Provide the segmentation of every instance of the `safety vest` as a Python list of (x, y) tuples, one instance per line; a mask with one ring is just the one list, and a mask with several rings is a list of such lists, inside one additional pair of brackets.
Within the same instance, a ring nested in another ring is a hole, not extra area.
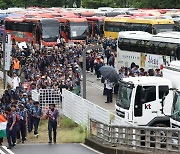
[(13, 64), (13, 68), (16, 69), (20, 69), (20, 61), (18, 61), (14, 60)]

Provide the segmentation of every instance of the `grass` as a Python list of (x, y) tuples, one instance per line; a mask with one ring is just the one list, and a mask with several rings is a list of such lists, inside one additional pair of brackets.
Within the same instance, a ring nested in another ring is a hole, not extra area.
[[(83, 143), (85, 140), (86, 134), (87, 134), (83, 127), (82, 126), (75, 123), (70, 119), (66, 117), (61, 117), (60, 123), (60, 127), (57, 130), (57, 143)], [(39, 127), (39, 137), (37, 138), (35, 138), (33, 132), (27, 134), (27, 143), (47, 143), (48, 141), (48, 137), (47, 120), (41, 120)]]

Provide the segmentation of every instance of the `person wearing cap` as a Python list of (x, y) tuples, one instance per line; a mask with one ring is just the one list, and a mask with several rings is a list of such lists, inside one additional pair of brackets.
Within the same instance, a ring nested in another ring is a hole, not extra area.
[(52, 142), (52, 130), (53, 132), (53, 140), (55, 144), (56, 142), (57, 131), (57, 127), (59, 124), (59, 112), (56, 108), (55, 110), (55, 104), (50, 104), (50, 106), (47, 112), (46, 113), (46, 118), (48, 118), (48, 130), (49, 142), (47, 142), (51, 144)]
[(26, 105), (28, 100), (27, 95), (27, 93), (23, 93), (23, 98), (22, 96), (21, 100), (24, 105)]
[(16, 72), (14, 72), (12, 82), (13, 89), (15, 92), (17, 86), (18, 88), (20, 84), (20, 78), (18, 77)]
[(7, 122), (6, 129), (6, 134), (7, 138), (8, 146), (7, 148), (10, 149), (16, 145), (16, 116), (12, 111), (10, 107), (7, 107), (5, 110)]
[(34, 129), (34, 136), (37, 138), (39, 136), (38, 132), (38, 128), (41, 116), (42, 116), (42, 111), (39, 105), (39, 103), (37, 100), (34, 104), (34, 107), (32, 109), (32, 118)]
[(34, 107), (33, 100), (31, 97), (28, 99), (28, 102), (26, 106), (27, 110), (28, 120), (28, 132), (30, 133), (31, 132), (33, 128), (33, 124), (32, 115), (31, 115), (33, 107)]
[(20, 135), (21, 133), (22, 143), (24, 143), (26, 139), (26, 133), (27, 119), (27, 111), (25, 109), (23, 104), (19, 104), (19, 113), (18, 113), (20, 117), (19, 126), (19, 134), (18, 132), (17, 136), (18, 134), (17, 139), (20, 139)]

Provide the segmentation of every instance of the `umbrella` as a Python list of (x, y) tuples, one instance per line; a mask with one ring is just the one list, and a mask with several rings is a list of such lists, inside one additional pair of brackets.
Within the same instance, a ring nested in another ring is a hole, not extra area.
[(110, 66), (102, 66), (99, 70), (104, 79), (107, 79), (111, 81), (109, 82), (116, 82), (114, 83), (118, 82), (118, 78), (119, 80), (118, 75), (114, 67)]

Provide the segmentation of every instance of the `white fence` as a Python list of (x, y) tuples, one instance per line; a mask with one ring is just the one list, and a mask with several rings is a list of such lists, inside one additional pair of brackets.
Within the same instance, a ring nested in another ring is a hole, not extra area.
[(115, 115), (109, 111), (99, 106), (98, 106), (91, 102), (65, 89), (63, 89), (62, 96), (62, 108), (63, 114), (71, 119), (77, 123), (86, 126), (88, 126), (89, 120), (91, 118), (97, 120), (106, 124), (117, 125), (124, 125), (122, 126), (132, 125), (121, 118)]
[(34, 101), (38, 101), (40, 102), (40, 106), (42, 107), (43, 112), (45, 112), (49, 106), (49, 105), (53, 103), (54, 104), (56, 104), (56, 108), (60, 110), (61, 108), (61, 95), (59, 90), (49, 89), (39, 89), (41, 90), (36, 91), (38, 90), (32, 90), (32, 98)]
[[(11, 85), (12, 83), (12, 78), (7, 75), (6, 76), (7, 83)], [(4, 78), (3, 73), (4, 72), (0, 71), (0, 78), (3, 79)]]

